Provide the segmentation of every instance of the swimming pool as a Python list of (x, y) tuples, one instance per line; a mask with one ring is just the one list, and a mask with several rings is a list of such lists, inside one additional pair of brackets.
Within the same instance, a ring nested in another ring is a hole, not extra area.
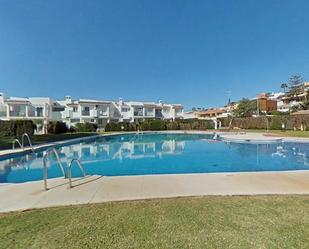
[[(223, 141), (210, 134), (169, 134), (147, 133), (138, 135), (132, 134), (100, 137), (75, 144), (66, 145), (57, 149), (65, 166), (74, 158), (79, 158), (84, 166), (86, 173), (90, 175), (94, 174), (108, 176), (159, 174), (208, 173), (219, 172), (243, 172), (264, 171), (309, 170), (309, 145), (304, 143), (281, 142), (268, 144), (234, 143)], [(42, 180), (42, 164), (43, 150), (36, 153), (15, 156), (11, 158), (0, 160), (0, 183), (17, 183), (38, 180)], [(52, 156), (48, 168), (48, 178), (61, 176), (61, 172)], [(82, 176), (76, 166), (73, 170), (73, 176)]]

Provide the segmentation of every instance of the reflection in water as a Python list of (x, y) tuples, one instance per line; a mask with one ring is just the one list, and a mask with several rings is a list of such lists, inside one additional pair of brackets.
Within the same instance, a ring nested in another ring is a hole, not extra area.
[[(308, 144), (290, 143), (264, 144), (240, 143), (230, 143), (219, 141), (216, 136), (212, 135), (164, 134), (145, 134), (143, 135), (133, 135), (111, 136), (77, 144), (71, 144), (57, 149), (64, 165), (67, 165), (74, 158), (80, 159), (88, 174), (115, 175), (164, 174), (222, 172), (257, 171), (278, 170), (290, 170), (309, 169)], [(22, 182), (32, 180), (38, 180), (42, 179), (42, 160), (43, 152), (38, 152), (0, 161), (0, 182)], [(57, 177), (61, 175), (58, 167), (56, 167), (56, 161), (52, 154), (49, 158), (49, 177)], [(75, 175), (79, 172), (73, 172)]]
[[(104, 138), (95, 141), (69, 145), (64, 147), (58, 148), (57, 150), (61, 159), (64, 163), (68, 165), (70, 161), (75, 158), (82, 160), (83, 164), (94, 162), (104, 162), (112, 160), (134, 159), (151, 158), (157, 157), (161, 158), (165, 155), (176, 155), (181, 153), (185, 147), (185, 141), (177, 141), (174, 139), (164, 140), (164, 138), (151, 142), (150, 140), (145, 142), (142, 135), (140, 136), (134, 136), (135, 141), (129, 136), (124, 135), (120, 137), (116, 137), (112, 139), (108, 138)], [(11, 171), (37, 169), (42, 169), (42, 162), (43, 152), (39, 152), (25, 155), (0, 161), (0, 182), (6, 182), (5, 178)], [(55, 156), (52, 153), (49, 158), (51, 162), (56, 160)], [(52, 164), (48, 164), (48, 168), (54, 165)]]

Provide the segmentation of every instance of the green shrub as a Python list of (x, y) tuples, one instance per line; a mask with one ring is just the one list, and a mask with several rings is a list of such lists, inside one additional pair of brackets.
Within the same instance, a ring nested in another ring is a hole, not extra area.
[(271, 118), (271, 122), (270, 129), (275, 130), (280, 130), (282, 129), (282, 125), (281, 116), (274, 116), (272, 117)]
[(68, 132), (68, 128), (66, 124), (64, 122), (58, 121), (54, 121), (56, 122), (50, 122), (48, 125), (48, 129), (47, 127), (48, 133), (55, 134), (59, 134)]
[(98, 127), (96, 124), (88, 123), (79, 123), (77, 124), (76, 124), (74, 128), (75, 128), (75, 131), (80, 132), (96, 132), (96, 131)]
[(111, 131), (111, 124), (109, 123), (107, 123), (105, 127), (105, 131), (109, 131), (107, 132)]
[(166, 124), (166, 129), (169, 130), (179, 130), (180, 128), (180, 122), (176, 121), (172, 122), (170, 122)]
[(36, 125), (30, 120), (11, 120), (9, 121), (0, 121), (0, 136), (20, 136), (24, 133), (28, 133), (29, 135), (33, 135), (36, 128)]
[(192, 129), (200, 130), (213, 129), (213, 121), (209, 120), (181, 120), (181, 119), (173, 121), (169, 120), (152, 119), (148, 119), (143, 121), (139, 121), (135, 123), (130, 123), (126, 122), (120, 123), (116, 123), (112, 122), (107, 124), (105, 127), (105, 131), (134, 131), (138, 130), (145, 131), (149, 131), (172, 130), (194, 130)]

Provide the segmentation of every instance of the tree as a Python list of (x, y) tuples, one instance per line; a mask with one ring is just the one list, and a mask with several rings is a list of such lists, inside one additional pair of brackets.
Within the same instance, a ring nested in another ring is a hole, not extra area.
[(288, 84), (287, 83), (283, 83), (282, 82), (281, 87), (284, 91), (285, 93), (287, 88), (288, 88)]
[(299, 111), (299, 105), (295, 105), (291, 107), (290, 110), (291, 113)]
[(292, 75), (288, 81), (289, 89), (289, 90), (288, 94), (294, 96), (301, 93), (303, 89), (303, 79), (301, 75)]
[(257, 110), (257, 101), (255, 100), (251, 100), (244, 98), (239, 102), (237, 107), (233, 112), (233, 114), (237, 117), (251, 117)]
[(309, 100), (307, 97), (301, 104), (300, 102), (299, 109), (302, 110), (309, 110)]

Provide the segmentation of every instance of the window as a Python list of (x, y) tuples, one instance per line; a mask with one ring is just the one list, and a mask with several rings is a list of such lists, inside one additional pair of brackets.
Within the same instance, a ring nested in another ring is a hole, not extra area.
[(145, 108), (145, 115), (148, 116), (152, 116), (154, 113), (154, 109), (152, 108)]
[(17, 117), (25, 117), (26, 115), (26, 105), (10, 105), (10, 116)]
[(73, 107), (73, 112), (77, 112), (78, 108), (77, 107)]
[(88, 106), (84, 107), (83, 112), (82, 110), (82, 115), (85, 116), (90, 116), (90, 107), (86, 107)]
[(129, 112), (130, 109), (127, 107), (122, 107), (121, 110), (121, 112)]
[(134, 110), (134, 116), (143, 116), (143, 107), (135, 107)]
[(70, 122), (73, 123), (80, 123), (80, 119), (71, 119)]
[(43, 107), (37, 107), (36, 110), (36, 116), (39, 117), (43, 117)]
[(175, 113), (181, 113), (182, 111), (182, 109), (175, 109)]
[(65, 108), (63, 107), (53, 107), (52, 110), (54, 112), (60, 112), (64, 111)]
[(0, 117), (6, 117), (7, 115), (7, 109), (5, 105), (0, 105)]

